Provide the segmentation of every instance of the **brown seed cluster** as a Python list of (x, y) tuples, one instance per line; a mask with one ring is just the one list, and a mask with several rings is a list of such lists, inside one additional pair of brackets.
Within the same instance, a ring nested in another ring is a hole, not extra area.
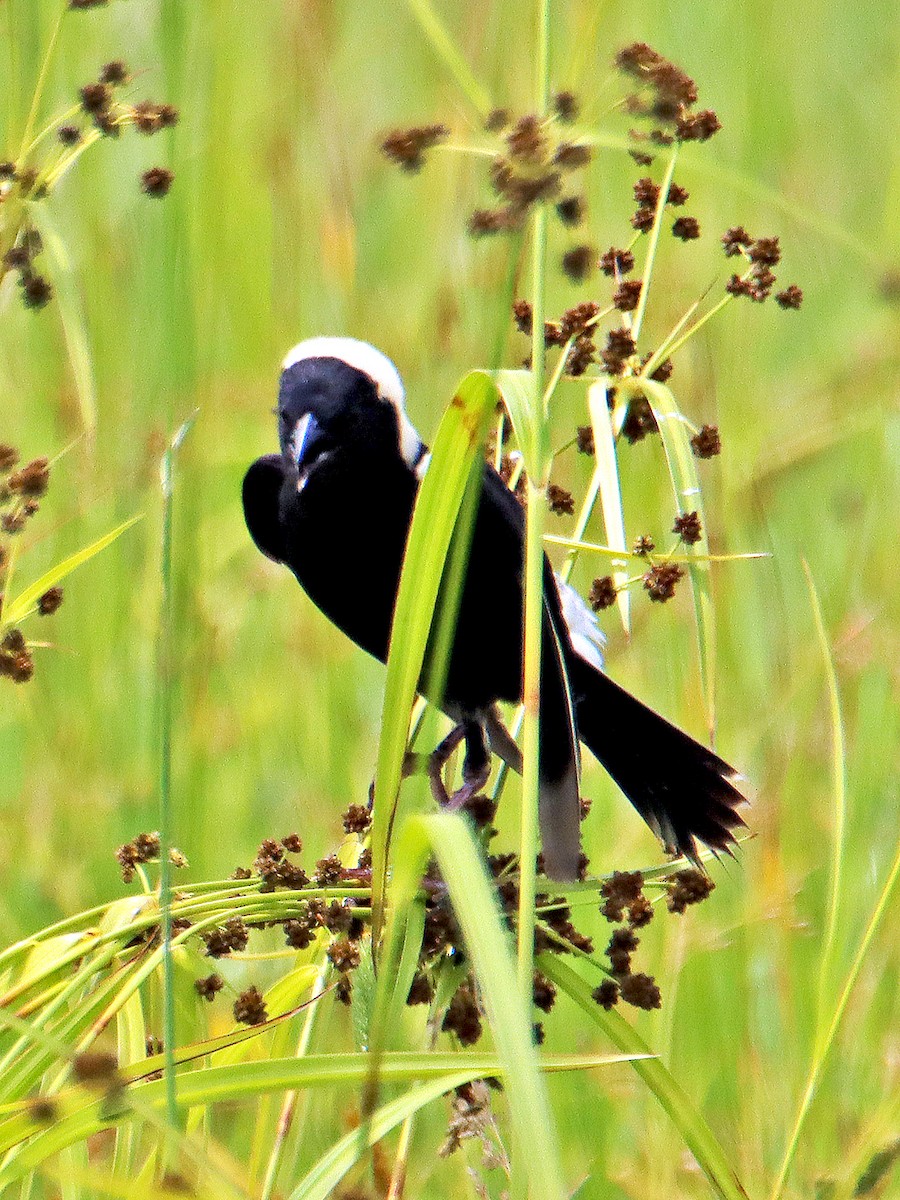
[(133, 880), (137, 866), (158, 860), (160, 855), (160, 836), (158, 832), (140, 833), (134, 840), (119, 847), (115, 852), (115, 856), (121, 867), (123, 881), (128, 884)]
[(610, 575), (593, 579), (588, 596), (589, 604), (594, 611), (599, 611), (613, 606), (616, 602), (618, 593), (614, 581)]
[[(33, 678), (35, 666), (31, 648), (21, 629), (4, 621), (3, 612), (4, 594), (12, 553), (8, 539), (21, 535), (30, 520), (39, 510), (39, 501), (45, 494), (49, 484), (50, 470), (47, 458), (37, 458), (20, 467), (20, 454), (14, 446), (2, 442), (0, 446), (0, 675), (16, 683), (27, 683)], [(39, 616), (48, 616), (57, 611), (63, 600), (62, 588), (52, 587), (38, 598), (35, 608)]]
[[(743, 296), (757, 303), (763, 303), (772, 293), (777, 277), (773, 269), (781, 262), (781, 248), (777, 237), (753, 238), (742, 225), (728, 229), (721, 239), (726, 258), (742, 257), (748, 265), (745, 272), (732, 274), (726, 285), (726, 291), (733, 296)], [(775, 301), (782, 309), (797, 309), (802, 305), (803, 291), (796, 285), (792, 284), (775, 295)]]
[(666, 602), (674, 596), (677, 583), (684, 577), (684, 571), (679, 565), (673, 562), (660, 562), (652, 566), (644, 575), (642, 581), (651, 601), (658, 602)]
[[(77, 89), (77, 119), (66, 118), (55, 124), (56, 139), (38, 138), (20, 160), (0, 162), (0, 200), (22, 199), (34, 204), (45, 198), (75, 160), (98, 138), (116, 139), (131, 125), (147, 135), (177, 125), (179, 114), (174, 105), (145, 100), (133, 105), (122, 98), (121, 89), (132, 81), (131, 72), (122, 60), (112, 60), (103, 65), (95, 78)], [(4, 235), (0, 239), (0, 258), (4, 271), (16, 271), (22, 301), (27, 308), (40, 309), (47, 305), (54, 295), (53, 283), (36, 267), (42, 249), (40, 237), (29, 217), (28, 205), (11, 205)], [(172, 182), (172, 171), (157, 166), (141, 175), (141, 189), (149, 196), (165, 196)], [(97, 6), (90, 0), (70, 0), (70, 8), (87, 8)], [(39, 156), (39, 161), (27, 161), (33, 155)]]
[(661, 993), (653, 978), (646, 974), (632, 971), (632, 958), (639, 945), (640, 940), (635, 931), (644, 926), (652, 919), (653, 909), (643, 890), (643, 878), (640, 872), (615, 872), (601, 887), (601, 913), (609, 921), (620, 926), (612, 932), (606, 951), (610, 966), (610, 977), (594, 990), (593, 999), (602, 1007), (609, 1011), (620, 999), (635, 1007), (649, 1010), (661, 1007)]
[(444, 124), (432, 124), (394, 129), (383, 137), (380, 146), (382, 153), (403, 170), (410, 173), (417, 173), (424, 164), (426, 152), (447, 139), (451, 133)]
[(239, 995), (234, 1003), (233, 1010), (235, 1020), (240, 1023), (253, 1026), (265, 1023), (268, 1017), (264, 996), (256, 986), (252, 985)]

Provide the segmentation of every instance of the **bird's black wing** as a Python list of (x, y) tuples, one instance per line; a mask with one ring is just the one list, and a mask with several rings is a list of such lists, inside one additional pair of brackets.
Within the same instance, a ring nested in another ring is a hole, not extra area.
[(283, 564), (287, 562), (287, 550), (284, 532), (279, 515), (279, 497), (284, 481), (284, 467), (281, 455), (271, 454), (262, 457), (253, 462), (245, 474), (242, 486), (242, 496), (245, 521), (253, 542), (262, 553), (274, 561)]

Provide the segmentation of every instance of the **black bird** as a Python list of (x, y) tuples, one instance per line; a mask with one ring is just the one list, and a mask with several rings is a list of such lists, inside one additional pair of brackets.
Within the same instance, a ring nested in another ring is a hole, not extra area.
[[(428, 452), (405, 413), (403, 384), (393, 363), (373, 346), (348, 338), (318, 337), (300, 343), (284, 358), (277, 408), (280, 450), (253, 462), (243, 481), (244, 516), (253, 541), (266, 556), (289, 567), (316, 605), (359, 646), (386, 662), (397, 590), (416, 493), (429, 461)], [(727, 763), (614, 683), (603, 671), (594, 617), (573, 590), (559, 583), (545, 559), (541, 690), (540, 797), (539, 811), (545, 870), (549, 877), (569, 881), (577, 876), (580, 856), (579, 739), (589, 747), (668, 850), (698, 861), (697, 839), (716, 851), (730, 852), (734, 829), (744, 824), (736, 809), (744, 800), (734, 783), (741, 778)], [(517, 770), (522, 756), (497, 714), (496, 701), (519, 701), (522, 693), (522, 654), (524, 513), (491, 465), (485, 464), (455, 631), (440, 704), (458, 726), (443, 745), (445, 753), (465, 737), (464, 794), (484, 785), (491, 763), (486, 743)], [(432, 784), (440, 795), (440, 766), (432, 766)], [(427, 690), (428, 656), (422, 684)]]

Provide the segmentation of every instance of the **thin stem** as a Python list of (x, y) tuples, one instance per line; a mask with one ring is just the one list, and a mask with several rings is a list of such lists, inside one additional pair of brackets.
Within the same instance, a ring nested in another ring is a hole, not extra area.
[(632, 333), (636, 344), (641, 331), (649, 293), (649, 288), (667, 199), (677, 159), (677, 144), (673, 149), (663, 181), (661, 185), (652, 228), (650, 232), (648, 248), (639, 300), (635, 313)]
[(35, 88), (24, 131), (18, 158), (20, 164), (28, 149), (47, 77), (68, 5), (64, 3), (60, 9), (41, 68)]

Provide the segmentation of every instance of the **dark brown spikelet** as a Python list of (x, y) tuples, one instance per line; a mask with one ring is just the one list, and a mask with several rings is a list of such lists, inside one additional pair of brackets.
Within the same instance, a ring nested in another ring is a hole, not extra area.
[(600, 611), (610, 607), (616, 603), (617, 597), (617, 590), (612, 577), (607, 575), (593, 580), (588, 595), (589, 604), (594, 611)]
[(100, 1051), (85, 1051), (73, 1057), (72, 1066), (72, 1077), (79, 1084), (100, 1090), (107, 1090), (118, 1083), (118, 1060), (112, 1053)]
[(519, 299), (514, 302), (512, 311), (515, 324), (518, 330), (524, 334), (530, 335), (532, 331), (533, 319), (533, 310), (530, 302), (523, 299)]
[(661, 993), (652, 976), (643, 973), (627, 974), (619, 982), (620, 997), (627, 1003), (637, 1008), (649, 1011), (661, 1008)]
[(178, 124), (180, 114), (176, 106), (169, 103), (162, 103), (157, 106), (157, 112), (161, 128), (171, 128)]
[(590, 425), (576, 427), (576, 443), (578, 452), (590, 456), (595, 455), (595, 449), (593, 429)]
[(556, 515), (574, 515), (574, 498), (568, 490), (558, 485), (551, 483), (548, 487), (547, 495), (548, 503), (551, 512)]
[(650, 177), (644, 177), (635, 182), (633, 189), (634, 197), (636, 204), (640, 207), (646, 207), (655, 208), (657, 204), (660, 192), (659, 186)]
[(414, 173), (419, 171), (423, 165), (425, 152), (449, 137), (450, 130), (443, 124), (433, 124), (392, 130), (382, 139), (380, 147), (383, 154), (407, 172)]
[(659, 53), (651, 48), (647, 43), (635, 42), (623, 48), (617, 52), (615, 59), (616, 66), (625, 73), (643, 82), (648, 76), (650, 71), (660, 63), (664, 61)]
[(302, 840), (297, 832), (292, 832), (281, 838), (281, 844), (287, 852), (297, 854), (303, 851)]
[(678, 564), (670, 562), (655, 564), (643, 577), (643, 585), (648, 594), (651, 601), (658, 602), (666, 602), (674, 596), (677, 583), (684, 577), (684, 571)]
[(141, 174), (141, 190), (148, 196), (154, 198), (164, 197), (169, 191), (174, 179), (173, 172), (166, 168), (158, 166), (149, 169)]
[(208, 976), (195, 980), (194, 986), (198, 996), (211, 1003), (215, 996), (224, 986), (224, 982), (221, 977), (217, 973), (213, 973)]
[(576, 227), (583, 222), (586, 210), (586, 205), (582, 196), (571, 196), (565, 198), (557, 203), (556, 212), (559, 219), (565, 226)]
[(628, 872), (615, 871), (601, 886), (600, 895), (604, 902), (601, 906), (600, 912), (608, 921), (617, 923), (623, 919), (625, 909), (632, 904), (642, 895), (643, 883), (643, 875), (640, 871)]
[(743, 249), (747, 249), (754, 241), (742, 225), (728, 229), (721, 239), (727, 257), (734, 257), (740, 255)]
[(628, 919), (629, 923), (632, 928), (640, 928), (649, 923), (653, 916), (653, 907), (650, 901), (644, 895), (640, 895), (628, 908)]
[(22, 289), (22, 298), (26, 307), (37, 310), (46, 306), (52, 298), (53, 290), (51, 283), (43, 276), (31, 273), (22, 275), (20, 282)]
[(697, 458), (706, 459), (719, 455), (721, 451), (721, 442), (718, 427), (711, 425), (703, 425), (697, 434), (690, 439), (693, 452)]
[(779, 241), (777, 237), (758, 239), (752, 242), (748, 250), (748, 257), (752, 263), (768, 267), (776, 266), (780, 262), (781, 256)]
[(550, 1012), (555, 1002), (557, 993), (556, 987), (546, 976), (535, 970), (533, 977), (533, 1004), (543, 1012)]
[(592, 991), (592, 999), (607, 1011), (611, 1010), (617, 1003), (619, 996), (619, 987), (618, 983), (611, 979), (607, 979)]
[(367, 806), (351, 804), (345, 812), (342, 819), (343, 827), (346, 833), (351, 834), (363, 835), (367, 832), (371, 824), (371, 813)]
[(552, 103), (554, 111), (559, 120), (565, 123), (571, 123), (578, 119), (579, 111), (579, 103), (574, 93), (568, 90), (559, 90), (553, 97)]
[(593, 268), (595, 253), (594, 248), (588, 244), (582, 244), (568, 250), (563, 256), (561, 264), (563, 271), (572, 282), (578, 283), (582, 282), (588, 278)]
[(699, 112), (685, 115), (678, 119), (676, 126), (676, 137), (681, 141), (693, 141), (702, 142), (706, 141), (722, 128), (716, 113), (712, 110), (704, 110)]
[(454, 1032), (463, 1047), (472, 1045), (480, 1039), (482, 1031), (481, 1014), (472, 984), (466, 980), (458, 988), (449, 1005), (442, 1023), (442, 1029), (446, 1032)]
[(46, 616), (54, 614), (59, 608), (63, 601), (63, 589), (57, 586), (49, 589), (42, 594), (38, 600), (37, 607), (39, 615)]
[(249, 930), (243, 921), (237, 917), (229, 918), (223, 925), (206, 931), (201, 935), (204, 941), (207, 956), (216, 958), (223, 957), (235, 951), (240, 952), (246, 949), (249, 938)]
[(28, 268), (30, 261), (30, 256), (27, 248), (23, 243), (9, 248), (3, 256), (3, 264), (8, 268), (14, 270), (20, 270)]
[(507, 134), (506, 141), (511, 157), (524, 162), (541, 162), (544, 158), (547, 146), (540, 118), (534, 114), (526, 114), (521, 117)]
[(76, 125), (68, 124), (64, 124), (59, 127), (57, 131), (57, 138), (62, 145), (68, 147), (74, 146), (80, 143), (82, 135), (80, 130)]
[(6, 473), (12, 470), (16, 466), (20, 459), (20, 454), (16, 448), (7, 444), (0, 444), (0, 473)]
[(135, 105), (131, 110), (131, 115), (134, 126), (141, 133), (148, 136), (152, 135), (162, 128), (158, 106), (149, 100), (145, 100)]
[(52, 1097), (38, 1096), (30, 1100), (28, 1108), (29, 1115), (34, 1122), (43, 1125), (52, 1125), (58, 1120), (59, 1114), (58, 1105)]
[(680, 216), (674, 222), (672, 228), (672, 235), (684, 241), (697, 240), (700, 236), (700, 227), (699, 222), (695, 217), (687, 216)]
[(425, 973), (420, 971), (415, 974), (412, 981), (406, 1002), (410, 1006), (430, 1004), (434, 995), (434, 988), (429, 978)]
[(564, 312), (560, 320), (560, 331), (564, 340), (568, 340), (571, 336), (583, 334), (592, 325), (600, 310), (599, 305), (592, 301), (587, 301), (574, 306)]
[(287, 946), (297, 950), (304, 950), (311, 944), (315, 936), (315, 931), (307, 920), (297, 919), (290, 919), (284, 922), (283, 928)]
[(104, 65), (100, 72), (99, 79), (101, 83), (107, 84), (113, 86), (117, 86), (122, 84), (128, 80), (129, 74), (125, 63), (120, 60), (113, 60)]
[(642, 167), (650, 166), (654, 161), (654, 157), (643, 151), (639, 151), (635, 149), (631, 149), (628, 153), (637, 164)]
[(585, 333), (577, 338), (568, 355), (565, 369), (568, 374), (574, 376), (582, 376), (589, 366), (596, 358), (596, 348), (589, 334)]
[(562, 142), (557, 148), (554, 154), (553, 161), (561, 169), (566, 171), (575, 170), (588, 165), (591, 160), (591, 148), (581, 143)]
[(669, 911), (682, 914), (688, 906), (704, 901), (716, 887), (713, 881), (703, 870), (693, 867), (676, 872), (669, 881), (672, 885), (666, 900)]
[(632, 311), (636, 308), (639, 301), (642, 285), (642, 280), (625, 280), (620, 283), (613, 296), (613, 303), (618, 310), (622, 312)]
[(496, 209), (477, 209), (472, 212), (467, 223), (467, 232), (473, 237), (489, 236), (506, 232), (515, 227), (518, 219), (506, 208), (498, 208)]
[(16, 178), (16, 167), (15, 163), (9, 160), (5, 160), (0, 163), (0, 180), (12, 180)]
[(754, 291), (754, 285), (750, 279), (746, 279), (736, 274), (733, 274), (726, 285), (726, 292), (734, 296), (744, 296), (753, 297)]
[(104, 82), (93, 82), (83, 86), (79, 93), (82, 110), (93, 117), (107, 109), (111, 100), (111, 93), (109, 87)]
[(784, 290), (776, 294), (775, 299), (776, 303), (782, 308), (787, 310), (800, 308), (803, 300), (803, 293), (800, 287), (796, 285), (791, 285)]
[(689, 197), (689, 192), (683, 187), (677, 184), (672, 183), (669, 188), (667, 199), (667, 203), (676, 206), (684, 205)]
[(642, 233), (648, 232), (652, 228), (655, 217), (655, 212), (654, 208), (642, 207), (636, 210), (631, 219), (631, 225), (637, 232)]
[(234, 1003), (233, 1010), (235, 1020), (240, 1023), (252, 1026), (263, 1024), (268, 1018), (267, 1010), (263, 995), (255, 985), (252, 985), (240, 994)]
[(495, 107), (488, 114), (484, 122), (484, 129), (488, 132), (498, 132), (505, 128), (509, 123), (511, 116), (509, 109), (505, 108)]
[(630, 928), (618, 928), (613, 933), (606, 950), (613, 973), (617, 975), (624, 975), (630, 973), (631, 956), (639, 944), (639, 939)]
[(327, 956), (337, 971), (341, 973), (345, 973), (358, 967), (361, 959), (359, 947), (347, 938), (341, 938), (332, 942), (327, 949)]
[(702, 531), (701, 522), (697, 510), (676, 516), (672, 531), (677, 534), (681, 541), (689, 546), (701, 541)]
[(628, 274), (634, 267), (634, 256), (630, 249), (611, 247), (600, 257), (599, 265), (602, 272), (606, 275), (612, 277), (617, 275), (622, 276)]
[(633, 547), (633, 551), (636, 555), (645, 556), (655, 550), (655, 543), (653, 539), (650, 535), (641, 535), (636, 539)]
[(335, 855), (331, 855), (319, 860), (316, 864), (314, 875), (315, 882), (323, 887), (334, 886), (341, 881), (343, 874), (343, 866), (339, 858)]

